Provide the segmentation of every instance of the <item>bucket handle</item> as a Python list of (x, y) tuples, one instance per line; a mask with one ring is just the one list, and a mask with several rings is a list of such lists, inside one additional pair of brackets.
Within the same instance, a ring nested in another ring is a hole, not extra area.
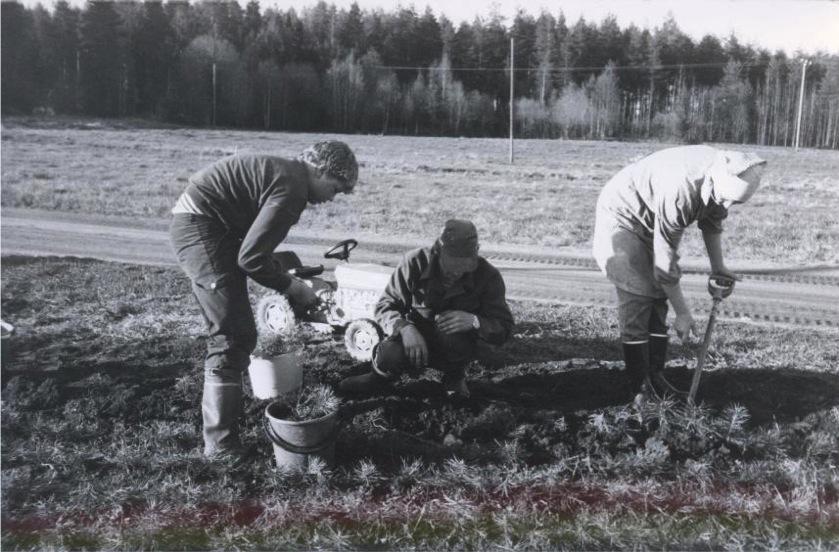
[(282, 438), (274, 429), (267, 417), (263, 417), (263, 428), (264, 432), (271, 442), (289, 452), (300, 454), (314, 454), (324, 449), (334, 441), (339, 433), (349, 421), (346, 416), (345, 417), (340, 410), (337, 416), (337, 421), (332, 431), (326, 436), (322, 442), (308, 447), (295, 445)]

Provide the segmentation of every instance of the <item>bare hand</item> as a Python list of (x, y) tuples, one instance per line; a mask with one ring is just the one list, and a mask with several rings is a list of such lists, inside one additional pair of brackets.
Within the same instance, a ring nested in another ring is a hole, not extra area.
[(723, 276), (736, 281), (741, 281), (743, 277), (731, 271), (727, 267), (723, 266), (714, 271), (713, 275)]
[(416, 327), (412, 325), (406, 325), (400, 331), (404, 351), (407, 358), (414, 368), (418, 370), (426, 367), (428, 360), (428, 349), (425, 339)]
[(292, 277), (290, 286), (284, 292), (293, 306), (304, 310), (308, 309), (318, 304), (319, 300), (312, 288), (298, 278)]
[(467, 312), (456, 310), (446, 311), (436, 317), (435, 321), (438, 331), (444, 334), (450, 334), (470, 331), (474, 328), (473, 323), (474, 315)]
[(678, 336), (683, 343), (688, 343), (692, 333), (697, 334), (696, 322), (689, 311), (683, 314), (677, 314), (674, 325)]

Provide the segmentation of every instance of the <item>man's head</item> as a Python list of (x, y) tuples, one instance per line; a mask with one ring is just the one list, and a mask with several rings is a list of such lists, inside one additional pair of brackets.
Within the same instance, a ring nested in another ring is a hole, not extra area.
[(320, 203), (332, 200), (337, 193), (352, 193), (358, 178), (358, 165), (352, 150), (342, 141), (320, 141), (303, 151), (299, 157), (309, 168), (311, 182), (309, 200), (313, 203)]
[(458, 279), (464, 274), (474, 271), (478, 264), (478, 252), (479, 248), (477, 230), (471, 221), (455, 219), (451, 219), (446, 221), (440, 236), (437, 240), (436, 244), (439, 250), (439, 263), (444, 280), (453, 281)]
[(733, 205), (744, 203), (752, 197), (758, 188), (767, 162), (754, 154), (731, 151), (721, 152), (714, 169), (712, 173), (713, 191), (716, 202), (728, 209)]

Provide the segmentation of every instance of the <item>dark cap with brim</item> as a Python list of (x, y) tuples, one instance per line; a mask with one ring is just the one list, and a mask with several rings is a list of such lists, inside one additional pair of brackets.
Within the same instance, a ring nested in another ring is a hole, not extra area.
[(455, 219), (451, 219), (446, 221), (440, 236), (437, 241), (443, 261), (447, 268), (463, 272), (471, 272), (477, 268), (479, 248), (477, 230), (471, 221)]

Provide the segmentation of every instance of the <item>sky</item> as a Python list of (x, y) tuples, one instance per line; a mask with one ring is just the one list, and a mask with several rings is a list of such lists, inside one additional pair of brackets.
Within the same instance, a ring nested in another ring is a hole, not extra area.
[[(561, 8), (568, 23), (575, 23), (581, 15), (588, 21), (600, 22), (608, 13), (614, 15), (622, 29), (632, 23), (642, 28), (653, 28), (660, 25), (671, 12), (679, 26), (685, 33), (698, 40), (707, 33), (724, 39), (733, 32), (740, 41), (771, 50), (782, 49), (791, 54), (798, 50), (809, 54), (819, 50), (839, 54), (839, 1), (833, 0), (553, 0), (498, 0), (494, 1), (464, 0), (356, 0), (362, 9), (382, 8), (387, 11), (403, 6), (413, 5), (421, 14), (428, 5), (436, 15), (444, 14), (456, 24), (464, 20), (471, 21), (476, 15), (487, 16), (495, 8), (509, 23), (519, 8), (537, 17), (543, 9), (556, 16)], [(286, 9), (293, 7), (298, 10), (316, 4), (318, 0), (259, 0), (263, 8), (270, 6)], [(340, 8), (348, 8), (354, 0), (326, 0)]]
[[(437, 16), (443, 14), (457, 25), (462, 21), (472, 21), (476, 15), (487, 17), (494, 9), (510, 23), (519, 8), (536, 17), (544, 9), (556, 16), (561, 9), (570, 25), (583, 16), (588, 21), (599, 22), (610, 13), (615, 16), (621, 29), (633, 23), (642, 28), (653, 28), (659, 26), (671, 12), (682, 30), (697, 41), (708, 33), (724, 39), (733, 32), (741, 42), (773, 51), (781, 48), (791, 55), (796, 52), (813, 53), (819, 50), (839, 55), (839, 0), (378, 0), (355, 0), (363, 10), (380, 8), (390, 12), (400, 6), (413, 6), (421, 14), (428, 5)], [(274, 7), (285, 10), (293, 7), (298, 11), (315, 5), (318, 0), (259, 0), (262, 8)], [(51, 8), (56, 0), (21, 0), (23, 4), (31, 7), (39, 3)], [(347, 10), (354, 0), (325, 0), (329, 3)], [(69, 0), (72, 5), (82, 6), (85, 0)], [(238, 0), (243, 7), (248, 0)]]

